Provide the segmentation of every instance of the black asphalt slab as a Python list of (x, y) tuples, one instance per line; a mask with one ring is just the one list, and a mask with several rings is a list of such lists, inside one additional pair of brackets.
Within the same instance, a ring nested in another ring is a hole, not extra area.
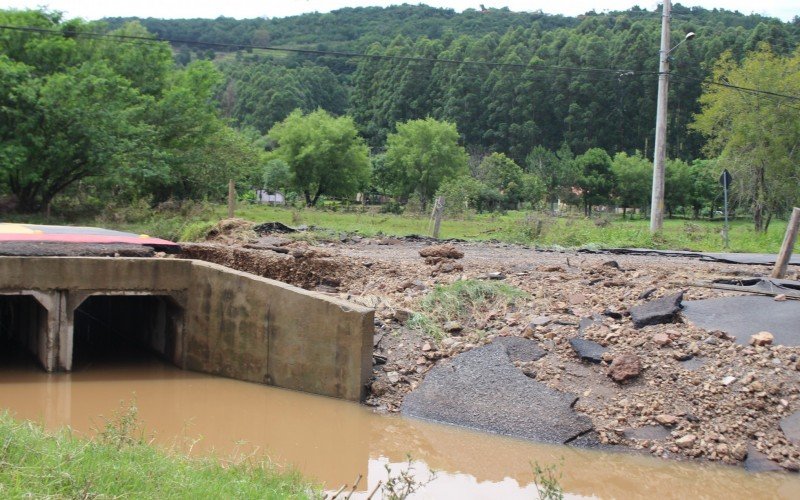
[(746, 345), (752, 335), (761, 331), (768, 331), (774, 335), (774, 344), (789, 346), (800, 346), (800, 300), (775, 301), (773, 297), (759, 296), (735, 296), (693, 301), (683, 301), (683, 316), (696, 325), (707, 330), (720, 330), (736, 337), (736, 343)]
[[(751, 265), (775, 265), (776, 254), (726, 253), (710, 253), (689, 251), (671, 250), (664, 250), (641, 248), (608, 248), (610, 249), (595, 250), (581, 249), (580, 252), (589, 253), (601, 253), (631, 255), (653, 255), (669, 257), (686, 257), (697, 258), (704, 261), (711, 261), (725, 263)], [(790, 259), (789, 265), (796, 265), (800, 266), (800, 255), (793, 255)]]
[(47, 242), (0, 242), (0, 256), (61, 256), (112, 257), (116, 256), (125, 257), (151, 257), (156, 253), (152, 247), (130, 244), (94, 244)]
[(428, 374), (420, 386), (405, 397), (401, 409), (405, 415), (548, 443), (569, 443), (593, 429), (589, 418), (574, 411), (571, 407), (578, 398), (574, 395), (556, 391), (528, 377), (512, 363), (511, 359), (531, 358), (536, 359), (544, 354), (532, 341), (525, 338), (499, 338), (491, 344), (474, 349), (437, 364)]

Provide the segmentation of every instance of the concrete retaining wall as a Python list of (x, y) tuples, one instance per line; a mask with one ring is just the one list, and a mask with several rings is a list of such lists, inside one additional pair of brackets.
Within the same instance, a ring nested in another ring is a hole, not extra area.
[(150, 347), (171, 346), (168, 352), (160, 352), (182, 368), (351, 400), (361, 400), (371, 370), (373, 326), (373, 310), (267, 279), (201, 261), (169, 259), (57, 257), (0, 257), (0, 294), (32, 295), (47, 313), (46, 328), (31, 345), (42, 346), (37, 354), (46, 370), (71, 370), (75, 310), (89, 297), (95, 295), (153, 295), (166, 298), (171, 305), (171, 339), (153, 338)]

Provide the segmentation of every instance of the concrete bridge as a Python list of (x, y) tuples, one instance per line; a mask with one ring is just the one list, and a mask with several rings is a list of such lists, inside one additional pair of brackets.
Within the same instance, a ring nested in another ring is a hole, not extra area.
[(0, 324), (5, 332), (32, 352), (47, 371), (71, 371), (80, 341), (83, 320), (106, 323), (126, 337), (148, 348), (181, 368), (355, 401), (362, 399), (372, 365), (373, 311), (364, 307), (264, 278), (197, 260), (144, 258), (32, 257), (0, 257)]

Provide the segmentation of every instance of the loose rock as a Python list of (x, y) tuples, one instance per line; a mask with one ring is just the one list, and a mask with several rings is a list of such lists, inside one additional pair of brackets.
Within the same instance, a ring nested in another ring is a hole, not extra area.
[(765, 331), (761, 331), (751, 336), (749, 343), (750, 345), (759, 346), (764, 346), (773, 344), (774, 337), (772, 333)]
[(660, 298), (631, 308), (630, 313), (635, 327), (640, 328), (646, 326), (674, 322), (677, 318), (678, 313), (681, 309), (681, 303), (683, 299), (683, 291), (678, 293)]
[(603, 360), (603, 356), (606, 351), (606, 348), (596, 342), (579, 338), (574, 338), (569, 341), (572, 347), (581, 360), (595, 363), (599, 363)]
[(641, 372), (641, 363), (638, 356), (631, 354), (621, 354), (623, 355), (615, 356), (609, 368), (608, 375), (613, 380), (617, 382), (621, 382), (638, 377)]

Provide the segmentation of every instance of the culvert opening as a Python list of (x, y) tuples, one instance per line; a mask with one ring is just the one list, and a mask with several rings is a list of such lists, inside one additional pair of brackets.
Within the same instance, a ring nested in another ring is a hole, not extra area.
[(47, 311), (32, 295), (0, 295), (0, 360), (4, 365), (28, 362), (33, 358), (37, 359), (40, 364), (45, 365), (43, 360), (47, 331)]
[(133, 362), (151, 360), (154, 355), (168, 362), (175, 364), (182, 320), (182, 310), (171, 297), (154, 295), (98, 295), (87, 298), (74, 312), (73, 360), (72, 369), (77, 371), (94, 363), (121, 362)]

